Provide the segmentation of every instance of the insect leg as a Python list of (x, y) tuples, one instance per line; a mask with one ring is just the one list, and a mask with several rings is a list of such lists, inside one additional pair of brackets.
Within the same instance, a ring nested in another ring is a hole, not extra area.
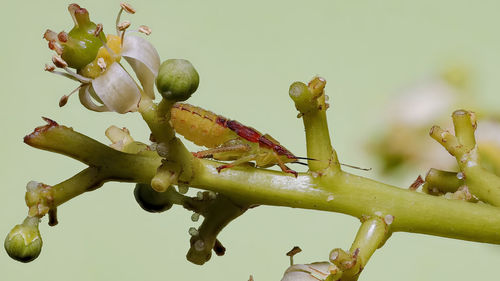
[(216, 168), (219, 173), (224, 169), (233, 167), (244, 163), (249, 162), (255, 159), (257, 155), (255, 154), (251, 154), (242, 157), (230, 163), (219, 166)]
[(280, 168), (281, 168), (283, 172), (287, 173), (291, 173), (292, 174), (296, 177), (298, 176), (298, 173), (295, 171), (287, 167), (279, 156), (275, 151), (274, 154), (274, 155)]
[(206, 150), (193, 153), (194, 156), (198, 158), (212, 158), (222, 160), (224, 160), (217, 157), (217, 154), (223, 153), (234, 152), (239, 153), (237, 152), (243, 153), (248, 151), (251, 149), (248, 145), (244, 144), (235, 144), (233, 145), (226, 146), (222, 146), (215, 148)]

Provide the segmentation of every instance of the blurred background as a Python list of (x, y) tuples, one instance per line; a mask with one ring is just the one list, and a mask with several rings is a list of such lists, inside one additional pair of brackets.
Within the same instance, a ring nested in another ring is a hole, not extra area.
[[(146, 24), (154, 30), (149, 38), (163, 58), (184, 58), (190, 60), (200, 73), (200, 87), (190, 102), (269, 133), (297, 155), (306, 156), (302, 124), (288, 95), (288, 85), (297, 80), (306, 82), (318, 74), (326, 79), (330, 105), (328, 117), (332, 140), (342, 162), (373, 169), (369, 172), (355, 170), (351, 172), (405, 188), (431, 167), (448, 168), (450, 157), (446, 152), (432, 160), (421, 156), (441, 148), (425, 135), (432, 124), (449, 125), (451, 112), (461, 106), (493, 119), (500, 103), (498, 76), (500, 72), (499, 1), (318, 1), (215, 1), (163, 0), (159, 1), (130, 1), (138, 13), (124, 16), (135, 26)], [(224, 257), (215, 257), (202, 267), (191, 264), (184, 257), (189, 247), (189, 227), (199, 225), (190, 220), (191, 213), (177, 207), (159, 215), (146, 213), (134, 201), (132, 184), (109, 183), (100, 189), (83, 195), (59, 207), (59, 225), (50, 228), (43, 219), (40, 229), (44, 243), (41, 256), (32, 263), (22, 264), (12, 260), (0, 249), (0, 274), (4, 280), (110, 280), (247, 280), (251, 273), (256, 281), (280, 280), (289, 262), (286, 252), (296, 245), (304, 250), (294, 258), (298, 264), (326, 260), (331, 248), (349, 248), (359, 224), (356, 219), (340, 214), (271, 207), (254, 208), (228, 226), (219, 236), (227, 251)], [(34, 149), (24, 144), (21, 138), (43, 123), (40, 117), (45, 116), (106, 143), (104, 131), (109, 126), (127, 127), (136, 140), (148, 141), (149, 132), (138, 114), (95, 113), (84, 110), (75, 95), (63, 109), (58, 107), (59, 98), (77, 87), (73, 82), (43, 71), (44, 64), (50, 62), (52, 54), (42, 36), (46, 29), (70, 31), (72, 24), (66, 1), (4, 1), (1, 22), (4, 34), (0, 50), (0, 77), (3, 87), (0, 94), (6, 107), (0, 111), (1, 144), (0, 234), (5, 235), (27, 215), (24, 200), (25, 185), (30, 179), (54, 185), (84, 168), (83, 164), (59, 155)], [(397, 233), (371, 259), (359, 280), (462, 280), (491, 279), (498, 274), (492, 262), (500, 259), (500, 248), (496, 246), (413, 234)], [(119, 1), (89, 1), (78, 3), (89, 10), (93, 21), (103, 23), (105, 32), (113, 32)], [(414, 151), (389, 152), (388, 136), (398, 128), (411, 128), (407, 133), (420, 132), (406, 138), (414, 141), (405, 148)], [(412, 114), (425, 117), (423, 121), (411, 119)]]

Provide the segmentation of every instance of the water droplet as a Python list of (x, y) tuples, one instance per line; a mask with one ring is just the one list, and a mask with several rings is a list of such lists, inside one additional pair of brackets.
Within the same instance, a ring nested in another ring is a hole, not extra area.
[(460, 173), (457, 173), (456, 177), (459, 179), (463, 179), (464, 178), (464, 174), (462, 172), (458, 172)]
[(205, 247), (205, 243), (201, 240), (197, 240), (194, 245), (195, 250), (198, 251), (203, 251)]
[(188, 233), (192, 236), (198, 236), (199, 234), (198, 230), (194, 227), (190, 227), (188, 232), (190, 232)]
[(191, 217), (191, 219), (193, 222), (197, 222), (199, 220), (200, 214), (198, 213), (193, 213)]
[(200, 190), (198, 193), (197, 191), (197, 199), (202, 200), (203, 200), (203, 194)]
[(26, 187), (27, 191), (32, 191), (36, 190), (39, 184), (40, 183), (35, 181), (31, 181), (27, 183)]
[(158, 143), (157, 148), (157, 152), (159, 156), (164, 157), (168, 156), (168, 147), (166, 143)]
[(189, 186), (181, 184), (179, 184), (178, 187), (178, 192), (181, 194), (186, 194), (189, 190)]
[(394, 216), (393, 216), (389, 214), (390, 215), (386, 215), (384, 218), (384, 220), (387, 225), (391, 225), (392, 224), (394, 220)]
[(216, 193), (212, 191), (208, 191), (208, 197), (211, 199), (216, 199), (217, 195)]

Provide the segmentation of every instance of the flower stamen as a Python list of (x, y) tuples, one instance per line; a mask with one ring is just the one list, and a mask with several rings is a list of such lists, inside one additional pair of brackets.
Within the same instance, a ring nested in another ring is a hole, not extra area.
[(98, 57), (97, 64), (103, 73), (106, 69), (107, 65), (104, 59), (105, 58), (100, 57), (99, 59)]
[(117, 25), (117, 28), (120, 32), (121, 30), (121, 46), (123, 47), (124, 36), (125, 34), (125, 30), (130, 27), (131, 23), (130, 21), (124, 21)]
[(130, 4), (123, 2), (120, 3), (121, 8), (127, 12), (127, 13), (131, 14), (135, 14), (136, 11)]
[[(92, 79), (88, 78), (74, 72), (69, 68), (67, 63), (60, 56), (56, 55), (52, 56), (52, 61), (56, 67), (64, 69), (71, 77), (84, 84), (92, 83)], [(50, 65), (49, 67), (49, 71), (53, 73), (57, 73), (54, 70), (50, 71)], [(66, 76), (64, 72), (62, 76)], [(47, 70), (47, 65), (46, 68)]]
[(58, 55), (62, 55), (63, 50), (60, 43), (65, 41), (59, 40), (62, 39), (66, 39), (67, 41), (67, 33), (65, 38), (64, 34), (60, 34), (62, 33), (62, 32), (58, 34), (53, 31), (49, 29), (47, 29), (43, 36), (43, 38), (47, 40), (49, 49), (54, 50)]
[(139, 25), (138, 32), (142, 33), (146, 35), (150, 35), (152, 31), (149, 27), (145, 25), (141, 25), (140, 27)]
[(120, 5), (121, 7), (118, 13), (115, 24), (116, 28), (117, 36), (121, 36), (119, 26), (121, 16), (123, 11), (125, 11), (130, 14), (135, 14), (135, 9), (131, 7), (131, 5), (127, 3), (121, 2)]
[(58, 55), (53, 55), (52, 57), (52, 61), (56, 67), (65, 69), (68, 65), (65, 60), (64, 60)]
[(67, 95), (63, 95), (59, 101), (59, 107), (62, 107), (66, 105), (70, 96), (74, 94), (75, 92), (79, 91), (83, 84), (81, 84), (75, 89)]
[(49, 72), (53, 72), (55, 70), (55, 66), (47, 64), (45, 64), (44, 70)]

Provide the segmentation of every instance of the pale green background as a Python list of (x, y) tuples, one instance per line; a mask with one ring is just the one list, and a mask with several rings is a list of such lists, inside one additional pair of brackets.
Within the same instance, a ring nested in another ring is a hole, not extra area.
[[(459, 61), (471, 67), (474, 75), (474, 88), (482, 102), (495, 109), (499, 103), (500, 32), (500, 1), (212, 1), (163, 1), (132, 1), (139, 13), (129, 19), (136, 25), (147, 24), (154, 30), (150, 38), (163, 58), (188, 58), (201, 74), (201, 86), (191, 102), (271, 133), (297, 155), (305, 155), (302, 125), (287, 95), (288, 85), (295, 80), (305, 81), (316, 75), (325, 76), (332, 105), (329, 114), (332, 138), (343, 162), (372, 165), (361, 145), (375, 129), (383, 125), (381, 117), (390, 98), (398, 89), (435, 73), (450, 61)], [(176, 208), (160, 215), (146, 213), (139, 208), (132, 195), (133, 184), (108, 183), (101, 189), (77, 198), (59, 208), (60, 225), (53, 228), (47, 227), (45, 218), (41, 227), (44, 245), (41, 257), (29, 264), (14, 263), (0, 248), (0, 280), (247, 280), (252, 273), (257, 281), (279, 280), (288, 263), (285, 251), (298, 244), (304, 251), (295, 258), (300, 263), (326, 259), (330, 248), (348, 248), (359, 224), (355, 219), (342, 215), (282, 208), (260, 207), (252, 210), (229, 226), (219, 237), (227, 248), (226, 257), (215, 257), (203, 267), (192, 265), (184, 257), (188, 247), (188, 228), (197, 225), (189, 220), (190, 213)], [(69, 30), (71, 23), (66, 1), (4, 1), (0, 18), (2, 29), (0, 80), (3, 108), (0, 112), (2, 135), (0, 204), (1, 208), (0, 235), (4, 235), (25, 217), (24, 194), (26, 181), (34, 180), (55, 184), (83, 168), (82, 164), (58, 155), (33, 149), (22, 143), (23, 136), (42, 123), (40, 116), (46, 116), (105, 142), (104, 131), (109, 125), (127, 126), (137, 139), (147, 141), (148, 133), (137, 114), (98, 114), (86, 111), (74, 97), (62, 110), (57, 105), (58, 99), (77, 86), (73, 82), (44, 72), (42, 67), (52, 56), (41, 36), (46, 28)], [(376, 253), (363, 273), (360, 280), (460, 280), (497, 279), (500, 247), (426, 236), (397, 233)], [(104, 23), (105, 31), (111, 32), (119, 1), (99, 0), (79, 3), (90, 10), (93, 20)], [(411, 179), (382, 178), (373, 172), (369, 175), (396, 185), (407, 186)]]

